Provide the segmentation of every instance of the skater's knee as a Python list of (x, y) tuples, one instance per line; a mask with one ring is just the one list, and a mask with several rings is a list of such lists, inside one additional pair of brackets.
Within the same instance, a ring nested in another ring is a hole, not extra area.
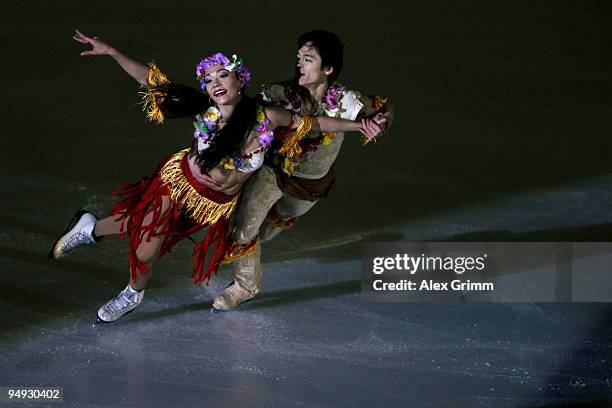
[(148, 246), (141, 245), (141, 246), (137, 248), (136, 253), (136, 257), (139, 262), (150, 266), (150, 265), (155, 259), (157, 255), (156, 252), (155, 248)]
[(251, 243), (257, 236), (258, 230), (255, 229), (251, 230), (247, 230), (242, 229), (234, 231), (233, 238), (235, 242), (239, 245), (245, 245)]

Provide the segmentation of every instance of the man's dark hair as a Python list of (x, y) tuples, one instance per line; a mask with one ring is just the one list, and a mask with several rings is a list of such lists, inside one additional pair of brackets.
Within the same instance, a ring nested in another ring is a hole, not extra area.
[(311, 42), (313, 46), (317, 51), (321, 58), (321, 68), (328, 67), (333, 67), (333, 71), (328, 77), (328, 83), (331, 84), (338, 78), (343, 66), (343, 55), (344, 47), (342, 42), (336, 34), (328, 31), (320, 30), (314, 30), (298, 36), (298, 49), (305, 45), (306, 43)]

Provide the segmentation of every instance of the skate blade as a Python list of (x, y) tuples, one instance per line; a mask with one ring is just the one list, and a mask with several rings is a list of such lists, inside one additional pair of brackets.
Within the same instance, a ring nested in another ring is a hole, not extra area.
[(105, 321), (101, 319), (97, 314), (96, 316), (96, 320), (92, 323), (92, 327), (96, 327), (100, 326), (107, 325), (114, 323), (121, 319), (123, 317), (133, 312), (135, 310), (133, 309), (127, 312), (117, 319), (112, 321)]

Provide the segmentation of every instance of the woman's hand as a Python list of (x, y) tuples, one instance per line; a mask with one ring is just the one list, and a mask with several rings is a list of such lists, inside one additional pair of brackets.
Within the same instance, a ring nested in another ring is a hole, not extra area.
[(109, 55), (134, 79), (145, 88), (151, 86), (148, 81), (149, 72), (149, 68), (143, 64), (130, 58), (97, 37), (90, 37), (76, 30), (73, 39), (78, 42), (91, 45), (91, 50), (81, 52), (80, 56), (105, 55)]
[(111, 55), (115, 51), (114, 48), (109, 45), (95, 36), (93, 37), (89, 37), (77, 30), (73, 36), (74, 40), (83, 44), (90, 44), (93, 49), (81, 52), (80, 56), (103, 55)]

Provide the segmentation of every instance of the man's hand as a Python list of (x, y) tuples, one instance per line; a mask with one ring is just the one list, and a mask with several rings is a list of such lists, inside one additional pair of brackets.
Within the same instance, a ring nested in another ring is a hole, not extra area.
[(220, 190), (224, 187), (223, 184), (218, 182), (211, 177), (207, 174), (201, 174), (203, 173), (199, 174), (197, 180), (203, 184), (207, 186), (216, 190)]
[(386, 129), (387, 119), (383, 113), (380, 113), (371, 118), (366, 118), (362, 119), (361, 125), (360, 132), (366, 137), (367, 141), (371, 141), (384, 133)]

